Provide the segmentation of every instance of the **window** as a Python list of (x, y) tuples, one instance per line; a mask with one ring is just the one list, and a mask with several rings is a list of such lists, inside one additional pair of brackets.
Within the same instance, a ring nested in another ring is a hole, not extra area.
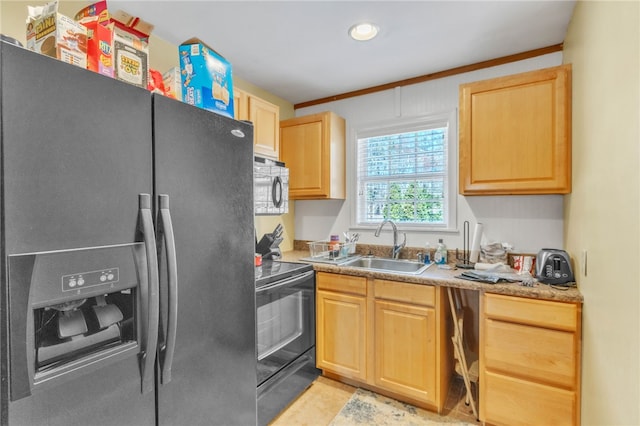
[(453, 172), (455, 168), (455, 127), (451, 129), (455, 114), (425, 117), (357, 131), (357, 206), (356, 221), (358, 225), (377, 225), (385, 219), (420, 229), (446, 229), (455, 225), (455, 194), (451, 194)]

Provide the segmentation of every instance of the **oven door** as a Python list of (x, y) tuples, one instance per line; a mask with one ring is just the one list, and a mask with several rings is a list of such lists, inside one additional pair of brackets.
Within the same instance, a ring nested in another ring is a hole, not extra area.
[(309, 271), (256, 289), (257, 321), (257, 362), (258, 386), (299, 357), (315, 345), (315, 271)]

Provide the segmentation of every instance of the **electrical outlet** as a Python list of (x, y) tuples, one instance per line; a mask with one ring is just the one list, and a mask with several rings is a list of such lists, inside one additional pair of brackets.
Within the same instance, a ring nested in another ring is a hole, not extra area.
[(582, 250), (582, 254), (581, 265), (582, 275), (586, 277), (587, 275), (587, 261), (588, 257), (586, 248)]

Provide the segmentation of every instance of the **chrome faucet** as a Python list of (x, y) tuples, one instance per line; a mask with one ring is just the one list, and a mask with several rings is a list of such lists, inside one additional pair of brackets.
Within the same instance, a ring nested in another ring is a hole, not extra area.
[(375, 233), (375, 237), (379, 237), (381, 230), (386, 223), (388, 223), (392, 226), (393, 232), (393, 243), (392, 254), (391, 258), (398, 259), (399, 254), (402, 248), (404, 248), (406, 244), (406, 233), (402, 233), (404, 238), (402, 243), (398, 245), (398, 230), (396, 224), (392, 221), (386, 218), (378, 227)]

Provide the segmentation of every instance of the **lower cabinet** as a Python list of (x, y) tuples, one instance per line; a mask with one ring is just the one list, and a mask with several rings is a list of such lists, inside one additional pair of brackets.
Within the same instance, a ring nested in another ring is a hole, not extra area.
[[(416, 399), (436, 404), (436, 316), (434, 307), (418, 306), (411, 304), (375, 299), (375, 328), (374, 332), (375, 348), (375, 356), (374, 381), (376, 385)], [(430, 290), (434, 287), (425, 287)]]
[(317, 367), (339, 379), (350, 379), (351, 383), (440, 412), (446, 399), (451, 368), (449, 347), (446, 342), (446, 301), (440, 288), (425, 285), (317, 272)]
[[(449, 312), (445, 290), (441, 287), (322, 272), (317, 272), (317, 365), (327, 376), (438, 412), (442, 411), (447, 395), (453, 362), (450, 341)], [(484, 293), (480, 300), (480, 342), (479, 414), (482, 422), (494, 425), (580, 425), (580, 388), (581, 304)]]
[(567, 303), (491, 294), (485, 294), (481, 300), (480, 347), (480, 419), (488, 423), (499, 425), (535, 425), (539, 424), (568, 425), (580, 425), (580, 358), (581, 336), (581, 304)]
[(365, 381), (367, 377), (366, 368), (367, 326), (366, 277), (353, 277), (317, 272), (317, 294), (316, 298), (317, 308), (316, 356), (318, 368), (336, 373), (346, 378), (361, 380)]

